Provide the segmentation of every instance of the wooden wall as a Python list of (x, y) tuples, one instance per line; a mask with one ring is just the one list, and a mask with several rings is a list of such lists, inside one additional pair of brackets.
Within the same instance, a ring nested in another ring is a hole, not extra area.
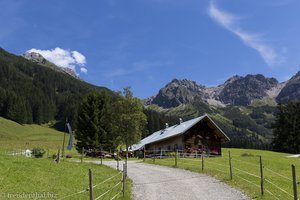
[(184, 134), (184, 139), (185, 149), (187, 153), (201, 153), (208, 154), (221, 155), (221, 139), (217, 134), (214, 129), (210, 126), (208, 122), (204, 121), (200, 121), (200, 122), (190, 129)]

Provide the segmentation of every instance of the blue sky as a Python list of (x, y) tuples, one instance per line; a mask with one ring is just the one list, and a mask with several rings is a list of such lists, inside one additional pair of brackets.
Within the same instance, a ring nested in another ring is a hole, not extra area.
[(281, 81), (286, 80), (300, 70), (300, 0), (264, 0), (260, 1), (246, 0), (132, 0), (91, 0), (87, 1), (71, 0), (0, 0), (0, 46), (8, 51), (19, 55), (27, 51), (37, 51), (43, 54), (50, 60), (64, 67), (74, 68), (82, 79), (95, 85), (104, 86), (114, 90), (120, 90), (127, 86), (131, 86), (135, 96), (143, 98), (153, 95), (162, 87), (174, 78), (185, 78), (193, 80), (200, 84), (214, 86), (222, 83), (228, 78), (234, 75), (256, 74), (261, 73), (268, 77), (274, 77)]

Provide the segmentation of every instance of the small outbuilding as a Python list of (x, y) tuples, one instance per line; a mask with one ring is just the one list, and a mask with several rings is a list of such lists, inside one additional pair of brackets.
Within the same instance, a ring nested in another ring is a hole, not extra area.
[(154, 152), (178, 151), (189, 154), (221, 155), (221, 144), (230, 141), (228, 137), (216, 124), (208, 115), (204, 115), (184, 122), (180, 118), (178, 124), (169, 127), (167, 123), (165, 128), (154, 133), (143, 139), (137, 144), (131, 146), (131, 151), (145, 151), (145, 154), (149, 156), (152, 154), (157, 154)]

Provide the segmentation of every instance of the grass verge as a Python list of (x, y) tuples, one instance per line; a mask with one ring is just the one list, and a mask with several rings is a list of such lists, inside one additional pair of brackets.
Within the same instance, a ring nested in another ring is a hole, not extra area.
[[(228, 184), (245, 192), (250, 197), (253, 199), (264, 199), (268, 200), (279, 199), (293, 199), (293, 195), (292, 176), (291, 167), (292, 163), (296, 166), (296, 170), (300, 170), (300, 158), (287, 158), (288, 154), (280, 153), (269, 151), (242, 149), (227, 149), (222, 149), (223, 155), (220, 157), (204, 158), (204, 169), (202, 172), (202, 163), (201, 158), (177, 158), (177, 167), (200, 173), (204, 173), (214, 177)], [(174, 167), (175, 163), (175, 158), (168, 158), (164, 159), (155, 159), (155, 164)], [(261, 195), (260, 185), (261, 181), (260, 177), (259, 156), (262, 156), (264, 180), (264, 195)], [(231, 181), (229, 174), (229, 166), (228, 151), (231, 151), (233, 178)], [(153, 159), (147, 159), (145, 162), (153, 164)], [(300, 171), (297, 176), (297, 180), (299, 180)]]

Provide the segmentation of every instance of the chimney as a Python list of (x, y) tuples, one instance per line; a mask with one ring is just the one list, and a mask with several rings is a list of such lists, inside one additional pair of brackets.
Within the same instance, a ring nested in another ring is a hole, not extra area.
[(183, 122), (182, 118), (179, 118), (179, 124), (183, 123)]
[(169, 128), (169, 124), (167, 123), (165, 123), (165, 127), (166, 129)]

